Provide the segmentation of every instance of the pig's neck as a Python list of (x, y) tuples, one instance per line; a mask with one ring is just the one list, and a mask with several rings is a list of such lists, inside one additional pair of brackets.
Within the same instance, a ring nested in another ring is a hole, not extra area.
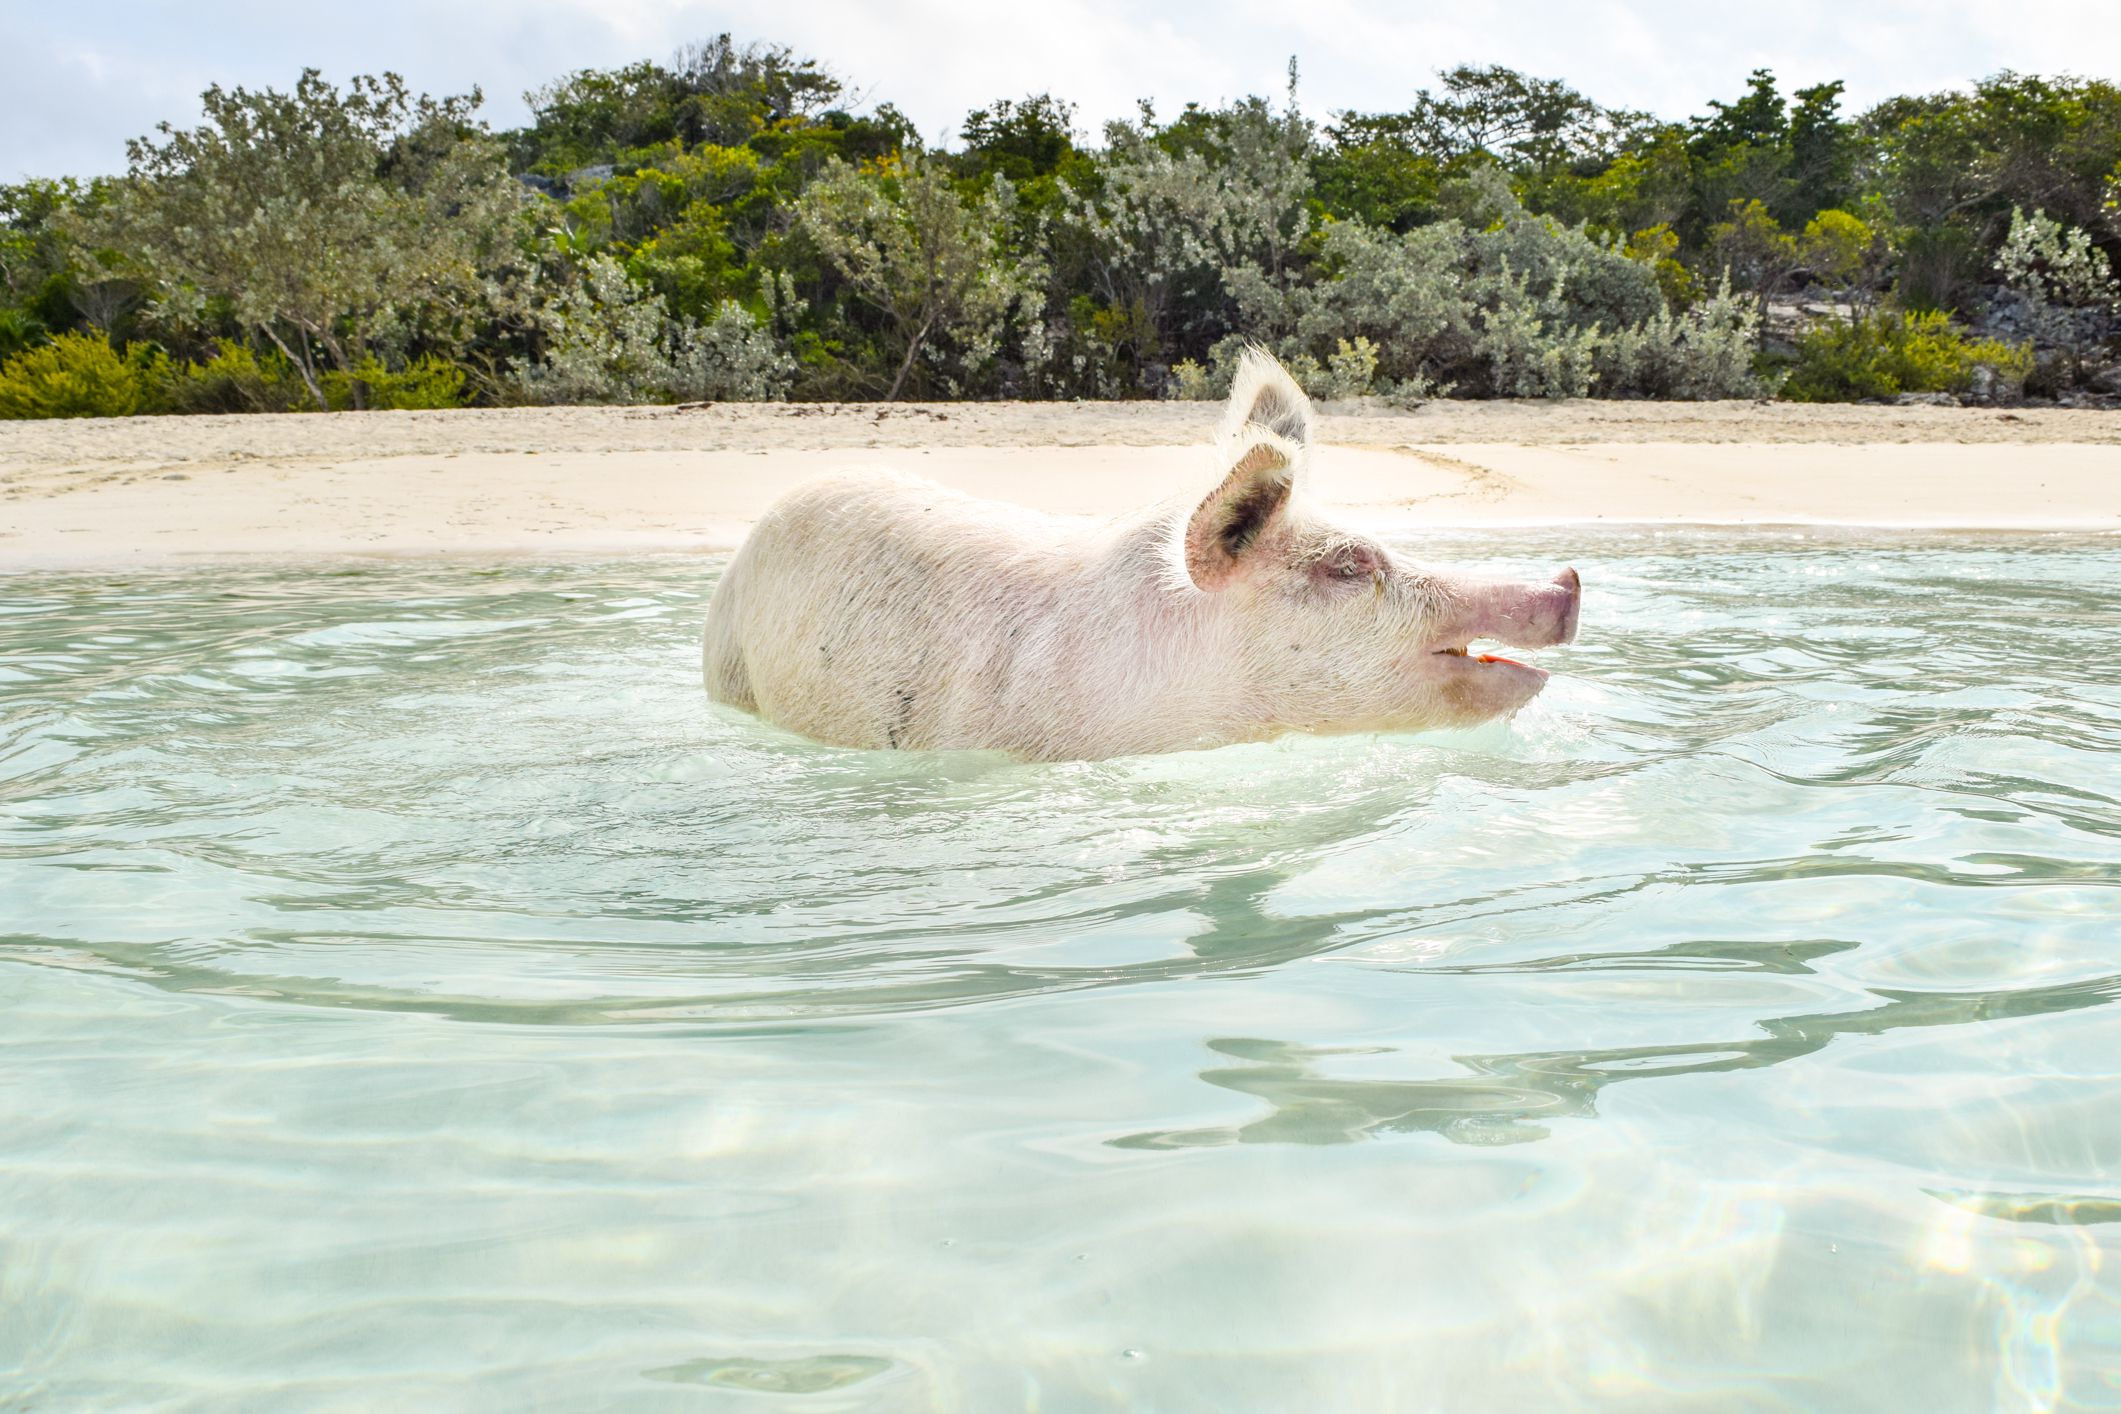
[(1237, 667), (1245, 658), (1234, 641), (1235, 627), (1225, 597), (1198, 591), (1174, 576), (1168, 545), (1186, 508), (1172, 503), (1106, 528), (1089, 554), (1070, 557), (1080, 577), (1061, 598), (1074, 625), (1062, 637), (1061, 666), (1089, 713), (1101, 750), (1148, 751), (1270, 736), (1276, 730)]

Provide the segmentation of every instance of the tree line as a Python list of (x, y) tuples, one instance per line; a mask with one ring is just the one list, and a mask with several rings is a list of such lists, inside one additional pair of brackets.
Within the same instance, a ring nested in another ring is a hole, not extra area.
[(0, 185), (0, 416), (750, 399), (1125, 398), (1217, 395), (1246, 341), (1267, 345), (1319, 397), (2077, 397), (2111, 385), (2121, 233), (2121, 88), (2099, 80), (2000, 73), (1967, 87), (1844, 112), (1839, 81), (1786, 92), (1766, 69), (1686, 121), (1606, 107), (1564, 83), (1495, 66), (1448, 69), (1397, 112), (1309, 114), (1291, 62), (1287, 93), (1159, 114), (1148, 103), (1091, 139), (1052, 94), (998, 100), (967, 115), (954, 147), (933, 149), (890, 103), (865, 104), (822, 62), (723, 35), (658, 62), (576, 72), (530, 94), (527, 126), (496, 132), (479, 118), (480, 94), (432, 99), (388, 74), (336, 86), (308, 70), (289, 91), (209, 88), (198, 120), (131, 141), (124, 176)]

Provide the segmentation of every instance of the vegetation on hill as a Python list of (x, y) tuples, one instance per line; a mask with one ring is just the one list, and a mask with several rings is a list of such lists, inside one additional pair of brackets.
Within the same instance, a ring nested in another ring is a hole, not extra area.
[(1458, 397), (2096, 397), (2116, 385), (2116, 257), (2121, 255), (2121, 87), (2097, 80), (1998, 73), (1970, 87), (1844, 112), (1840, 82), (1784, 92), (1767, 70), (1685, 122), (1607, 108), (1563, 83), (1496, 67), (1453, 68), (1395, 112), (1312, 114), (1289, 92), (1159, 116), (1148, 105), (1091, 139), (1054, 95), (1000, 99), (968, 115), (952, 150), (931, 150), (891, 104), (865, 105), (821, 62), (723, 36), (660, 62), (570, 74), (531, 94), (532, 122), (509, 133), (482, 124), (479, 94), (429, 99), (387, 74), (338, 88), (307, 71), (289, 92), (208, 89), (201, 122), (135, 140), (125, 177), (0, 187), (0, 416), (788, 398), (1122, 398), (1216, 395), (1246, 340), (1266, 344), (1319, 396)]

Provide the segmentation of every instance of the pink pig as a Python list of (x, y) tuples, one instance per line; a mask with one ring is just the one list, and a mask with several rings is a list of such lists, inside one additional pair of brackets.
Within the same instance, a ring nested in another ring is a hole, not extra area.
[(1482, 581), (1418, 565), (1314, 513), (1304, 495), (1312, 416), (1307, 398), (1272, 358), (1254, 350), (1237, 375), (1217, 445), (1226, 475), (1208, 493), (1103, 523), (1085, 523), (964, 496), (915, 477), (874, 473), (826, 477), (793, 491), (767, 511), (727, 568), (708, 607), (702, 665), (709, 695), (824, 742), (863, 748), (996, 749), (1039, 760), (1088, 759), (1264, 739), (1284, 733), (1407, 730), (1469, 724), (1515, 712), (1541, 690), (1546, 671), (1467, 649), (1478, 638), (1531, 648), (1572, 641), (1580, 608), (1579, 575), (1567, 568), (1547, 584)]

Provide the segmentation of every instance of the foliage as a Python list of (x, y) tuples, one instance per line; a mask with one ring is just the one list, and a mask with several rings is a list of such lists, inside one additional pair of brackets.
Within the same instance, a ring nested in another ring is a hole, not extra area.
[(314, 407), (305, 385), (289, 360), (271, 349), (261, 356), (244, 343), (225, 338), (216, 341), (214, 352), (206, 360), (173, 365), (166, 389), (171, 412), (191, 413), (291, 412)]
[(1993, 396), (2021, 385), (2033, 366), (2030, 347), (1971, 338), (1953, 327), (1943, 313), (1883, 310), (1845, 322), (1831, 322), (1812, 329), (1798, 340), (1796, 360), (1780, 392), (1796, 401), (1834, 401), (1893, 397), (1902, 393), (1967, 393), (1986, 381)]
[(1609, 396), (1700, 400), (1756, 397), (1766, 390), (1754, 370), (1756, 315), (1751, 301), (1735, 295), (1726, 276), (1711, 297), (1675, 314), (1668, 306), (1634, 327), (1616, 330), (1601, 342), (1593, 356), (1600, 391)]
[(771, 44), (738, 45), (727, 33), (683, 49), (666, 65), (645, 61), (610, 70), (581, 70), (526, 95), (535, 121), (514, 139), (514, 161), (528, 170), (560, 177), (594, 164), (619, 162), (629, 151), (671, 145), (683, 150), (702, 144), (731, 147), (802, 129), (837, 126), (843, 137), (853, 130), (881, 144), (853, 156), (896, 150), (912, 131), (887, 107), (866, 124), (857, 124), (839, 109), (845, 85), (823, 65)]
[(1802, 284), (1826, 287), (1830, 292), (1849, 292), (1860, 301), (1881, 265), (1881, 243), (1872, 228), (1858, 217), (1841, 210), (1820, 210), (1799, 233), (1785, 232), (1764, 204), (1757, 200), (1733, 201), (1730, 219), (1711, 228), (1709, 238), (1710, 259), (1755, 296), (1762, 335), (1766, 333), (1765, 320), (1771, 299)]
[(31, 180), (15, 186), (0, 186), (0, 358), (30, 346), (55, 333), (70, 330), (96, 330), (121, 339), (137, 333), (138, 283), (127, 276), (121, 250), (84, 243), (76, 229), (77, 223), (107, 207), (114, 185), (105, 178), (86, 183), (66, 180)]
[(1405, 132), (1423, 149), (1445, 157), (1481, 155), (1524, 168), (1539, 169), (1609, 158), (1646, 115), (1604, 109), (1561, 81), (1530, 76), (1501, 66), (1459, 66), (1440, 74), (1440, 92), (1421, 89), (1403, 121)]
[(1035, 260), (1013, 261), (1003, 246), (1015, 193), (1005, 178), (994, 176), (977, 202), (965, 203), (941, 167), (915, 160), (862, 171), (836, 161), (809, 187), (798, 209), (802, 229), (858, 301), (882, 319), (878, 333), (896, 365), (882, 396), (896, 401), (923, 360), (934, 379), (955, 396), (962, 386), (952, 374), (975, 375), (995, 356), (1012, 323), (1021, 325), (1036, 317), (1043, 273)]
[(637, 403), (769, 399), (785, 394), (793, 363), (743, 308), (729, 301), (706, 323), (669, 315), (660, 300), (628, 279), (622, 266), (605, 255), (589, 259), (578, 282), (561, 290), (535, 313), (547, 341), (543, 358), (518, 362), (511, 370), (512, 390), (525, 401), (537, 403)]
[[(1894, 98), (1879, 105), (1862, 118), (1878, 200), (1898, 227), (1896, 239), (1910, 253), (1900, 276), (1900, 296), (1912, 308), (1965, 308), (1975, 304), (2017, 207), (2040, 208), (2077, 229), (2101, 229), (2106, 182), (2121, 159), (2121, 88), (2101, 80), (2049, 79), (2003, 71), (1974, 85), (1972, 91)], [(2107, 226), (2109, 254), (2121, 243), (2121, 231)]]
[[(1361, 337), (1377, 352), (1376, 374), (1384, 390), (1409, 397), (1440, 385), (1495, 396), (1584, 396), (1595, 390), (1622, 394), (1628, 386), (1601, 385), (1599, 367), (1615, 337), (1673, 339), (1688, 324), (1672, 324), (1656, 268), (1609, 241), (1524, 210), (1491, 170), (1466, 181), (1448, 198), (1480, 224), (1448, 218), (1394, 237), (1355, 222), (1333, 224), (1322, 235), (1320, 269), (1329, 275), (1295, 293), (1295, 335), (1278, 349), (1286, 358), (1322, 354), (1342, 337)], [(1633, 369), (1633, 357), (1611, 367)]]
[[(1399, 399), (1432, 396), (1440, 389), (1510, 397), (1651, 396), (1692, 398), (1750, 396), (1760, 391), (1751, 369), (1755, 317), (1750, 303), (1723, 285), (1713, 298), (1679, 313), (1664, 299), (1655, 268), (1616, 245), (1524, 210), (1504, 187), (1477, 175), (1450, 199), (1487, 225), (1447, 219), (1396, 236), (1356, 222), (1332, 223), (1322, 234), (1317, 278), (1290, 293), (1291, 332), (1272, 347), (1303, 384), (1322, 397), (1373, 391)], [(1185, 361), (1176, 369), (1179, 396), (1219, 396), (1241, 341), (1232, 337), (1215, 347), (1207, 364)]]
[[(1341, 339), (1323, 361), (1303, 351), (1284, 355), (1284, 367), (1310, 397), (1325, 400), (1351, 399), (1373, 393), (1378, 351), (1367, 338), (1358, 336), (1352, 341)], [(1184, 400), (1220, 400), (1227, 397), (1249, 342), (1233, 335), (1211, 350), (1207, 366), (1187, 358), (1174, 367), (1170, 396)]]
[(965, 174), (980, 176), (999, 174), (1018, 186), (1064, 171), (1077, 156), (1073, 106), (1046, 93), (1016, 101), (1003, 99), (969, 113), (959, 133), (965, 144)]
[(114, 417), (161, 410), (165, 363), (159, 352), (134, 344), (119, 353), (100, 335), (66, 331), (47, 343), (17, 354), (0, 364), (0, 419)]
[(2086, 357), (2111, 323), (2110, 316), (2121, 307), (2121, 286), (2116, 285), (2110, 261), (2082, 229), (2070, 230), (2038, 209), (2029, 218), (2022, 209), (2013, 209), (2011, 227), (1996, 261), (2007, 290), (2021, 302), (2032, 339), (2059, 348), (2068, 360), (2070, 375), (2082, 379)]
[[(125, 179), (0, 185), (0, 359), (74, 332), (168, 353), (155, 398), (180, 411), (773, 397), (1136, 397), (1212, 393), (1247, 340), (1269, 346), (1316, 396), (1756, 396), (1756, 368), (1796, 360), (1805, 395), (1930, 386), (1958, 324), (2032, 338), (2042, 352), (2033, 390), (2097, 381), (2118, 327), (2103, 285), (2121, 251), (2121, 90), (2103, 80), (1996, 73), (1961, 91), (1901, 97), (1846, 115), (1839, 81), (1788, 90), (1763, 68), (1681, 121), (1608, 108), (1563, 81), (1493, 65), (1444, 69), (1396, 111), (1307, 113), (1291, 66), (1286, 94), (1138, 114), (1086, 136), (1063, 96), (998, 97), (965, 116), (955, 151), (931, 150), (904, 117), (816, 59), (722, 34), (661, 60), (573, 72), (529, 95), (530, 123), (497, 135), (478, 123), (478, 97), (417, 97), (390, 75), (335, 88), (307, 72), (290, 92), (208, 89), (202, 123), (135, 142)], [(1826, 301), (1850, 319), (1815, 338), (1790, 327)], [(1982, 378), (2008, 389), (2016, 364), (1998, 355)], [(1951, 315), (1920, 329), (1877, 308)]]
[(92, 239), (127, 250), (141, 277), (157, 288), (163, 316), (180, 325), (202, 319), (207, 301), (223, 300), (235, 325), (271, 343), (296, 368), (320, 409), (328, 403), (318, 375), (326, 366), (347, 374), (382, 351), (402, 353), (421, 343), (446, 350), (462, 339), (483, 305), (487, 276), (512, 260), (525, 193), (507, 177), (498, 145), (468, 129), (479, 95), (439, 100), (411, 96), (397, 76), (358, 77), (341, 93), (308, 69), (292, 93), (211, 88), (201, 97), (208, 122), (188, 131), (163, 123), (160, 139), (129, 143), (130, 177), (101, 218), (83, 224)]
[(1055, 341), (1074, 368), (1085, 376), (1073, 391), (1099, 397), (1162, 392), (1171, 365), (1187, 350), (1205, 351), (1234, 334), (1278, 343), (1297, 316), (1289, 301), (1301, 282), (1305, 244), (1314, 224), (1308, 202), (1314, 126), (1290, 103), (1280, 114), (1256, 97), (1213, 111), (1190, 107), (1169, 125), (1159, 125), (1146, 107), (1137, 122), (1110, 123), (1095, 180), (1073, 189), (1056, 223), (1077, 252), (1085, 299)]
[(333, 411), (444, 409), (464, 406), (466, 399), (466, 373), (461, 367), (434, 355), (425, 355), (396, 370), (371, 355), (349, 370), (328, 372), (321, 381), (330, 407)]

